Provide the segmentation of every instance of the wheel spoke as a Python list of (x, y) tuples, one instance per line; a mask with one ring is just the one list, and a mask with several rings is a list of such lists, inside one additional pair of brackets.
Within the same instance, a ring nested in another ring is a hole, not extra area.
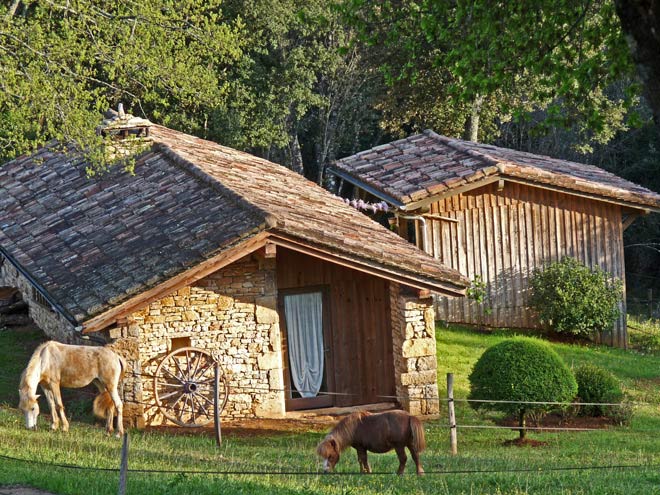
[(198, 406), (203, 412), (206, 416), (207, 418), (211, 418), (212, 416), (209, 415), (208, 411), (201, 402), (198, 401), (195, 394), (192, 395), (193, 402), (195, 402), (199, 405)]
[(162, 396), (160, 396), (161, 401), (165, 400), (173, 396), (181, 393), (178, 389), (177, 391), (171, 392)]
[(199, 365), (203, 358), (203, 354), (199, 353), (198, 354), (194, 369), (191, 375), (191, 380), (194, 380), (196, 376), (197, 371), (199, 367)]
[(170, 359), (173, 361), (178, 371), (182, 381), (184, 381), (186, 377), (184, 372), (181, 368), (180, 366), (176, 355), (172, 355)]
[[(173, 378), (183, 384), (184, 382), (181, 378), (172, 373), (167, 367), (165, 367), (161, 368)], [(178, 368), (178, 365), (177, 366)]]
[(209, 362), (199, 373), (199, 374), (194, 377), (196, 378), (197, 376), (201, 377), (212, 367), (214, 363), (213, 362)]

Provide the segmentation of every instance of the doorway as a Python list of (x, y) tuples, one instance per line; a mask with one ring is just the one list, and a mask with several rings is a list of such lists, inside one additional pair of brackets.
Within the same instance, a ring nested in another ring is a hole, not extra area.
[(283, 341), (285, 364), (284, 374), (286, 387), (286, 410), (294, 410), (333, 406), (333, 397), (328, 393), (333, 391), (333, 378), (329, 316), (329, 291), (324, 287), (316, 287), (281, 291), (279, 297), (280, 313), (283, 317), (284, 329)]

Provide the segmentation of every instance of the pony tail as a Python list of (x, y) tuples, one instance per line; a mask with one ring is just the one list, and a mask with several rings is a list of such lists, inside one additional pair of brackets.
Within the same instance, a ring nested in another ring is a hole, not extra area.
[(110, 394), (107, 390), (98, 395), (93, 402), (93, 412), (95, 416), (99, 418), (104, 419), (108, 418), (110, 415), (114, 415), (115, 409), (114, 403)]
[(425, 434), (423, 426), (421, 421), (417, 418), (413, 416), (410, 416), (410, 425), (412, 436), (412, 441), (414, 449), (419, 453), (425, 450), (426, 446)]

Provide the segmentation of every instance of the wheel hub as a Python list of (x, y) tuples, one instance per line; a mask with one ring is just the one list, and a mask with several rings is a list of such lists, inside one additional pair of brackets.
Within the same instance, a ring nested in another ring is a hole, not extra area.
[(194, 393), (196, 392), (198, 387), (196, 383), (194, 382), (186, 382), (183, 387), (184, 388), (184, 392), (189, 394)]

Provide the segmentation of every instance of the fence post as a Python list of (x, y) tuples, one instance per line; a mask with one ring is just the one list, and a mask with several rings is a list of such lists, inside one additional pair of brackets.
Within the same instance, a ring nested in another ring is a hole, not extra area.
[(219, 448), (222, 444), (221, 427), (220, 421), (219, 398), (219, 381), (220, 379), (219, 364), (216, 362), (214, 372), (214, 420), (215, 432), (216, 444)]
[(128, 433), (124, 433), (121, 453), (120, 472), (119, 482), (118, 495), (125, 495), (126, 493), (127, 474), (128, 468), (128, 450), (129, 444)]
[(452, 455), (457, 455), (457, 430), (455, 412), (455, 408), (453, 388), (453, 384), (454, 378), (453, 373), (447, 373), (447, 385), (448, 407), (450, 431), (450, 446)]

